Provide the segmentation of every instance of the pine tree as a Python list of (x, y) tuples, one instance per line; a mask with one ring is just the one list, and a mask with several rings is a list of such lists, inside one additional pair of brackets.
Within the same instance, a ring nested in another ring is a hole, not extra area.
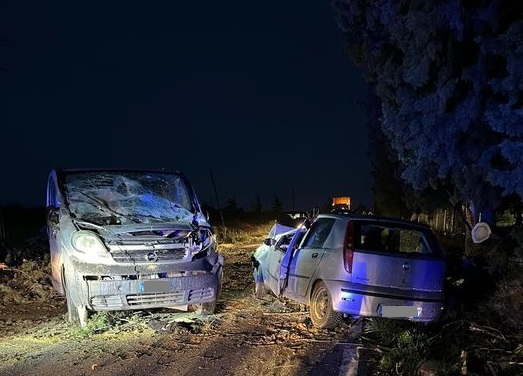
[(417, 191), (430, 189), (446, 192), (454, 202), (465, 201), (473, 203), (472, 207), (498, 206), (504, 197), (514, 195), (520, 202), (523, 197), (523, 46), (523, 3), (499, 0), (462, 2), (458, 0), (379, 0), (371, 2), (363, 0), (335, 0), (334, 5), (344, 37), (346, 51), (353, 62), (364, 70), (368, 81), (373, 84), (381, 103), (381, 128), (398, 160), (402, 178)]

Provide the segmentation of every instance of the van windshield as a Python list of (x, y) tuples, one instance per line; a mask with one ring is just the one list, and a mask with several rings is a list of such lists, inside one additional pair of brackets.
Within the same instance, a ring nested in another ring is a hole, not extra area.
[(107, 224), (110, 217), (112, 225), (129, 222), (144, 223), (163, 221), (178, 221), (192, 217), (193, 207), (190, 192), (184, 181), (178, 174), (172, 173), (132, 171), (93, 171), (81, 172), (75, 171), (66, 173), (64, 179), (64, 191), (70, 210), (78, 219), (100, 224)]

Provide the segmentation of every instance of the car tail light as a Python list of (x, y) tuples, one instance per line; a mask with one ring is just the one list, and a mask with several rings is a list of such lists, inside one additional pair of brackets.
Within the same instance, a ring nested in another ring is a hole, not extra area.
[(349, 273), (352, 273), (353, 260), (354, 256), (354, 221), (349, 221), (347, 228), (343, 252), (343, 257), (345, 270)]

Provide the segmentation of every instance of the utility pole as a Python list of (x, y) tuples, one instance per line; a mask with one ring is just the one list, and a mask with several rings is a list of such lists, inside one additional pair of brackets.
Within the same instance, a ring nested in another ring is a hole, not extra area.
[(219, 199), (218, 193), (215, 182), (214, 177), (212, 172), (212, 168), (208, 171), (210, 172), (210, 176), (213, 187), (214, 193), (215, 194), (218, 207), (222, 223), (222, 225), (225, 229), (225, 225), (223, 216)]

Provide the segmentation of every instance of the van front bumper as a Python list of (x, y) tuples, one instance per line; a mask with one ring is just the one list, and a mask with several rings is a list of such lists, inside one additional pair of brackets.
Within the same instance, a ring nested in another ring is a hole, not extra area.
[(173, 308), (185, 308), (191, 304), (208, 303), (216, 301), (220, 289), (223, 270), (223, 255), (209, 259), (205, 258), (185, 263), (175, 264), (156, 264), (140, 266), (141, 270), (137, 269), (137, 265), (97, 265), (87, 264), (76, 259), (71, 263), (76, 286), (71, 292), (71, 296), (76, 305), (83, 305), (92, 311), (115, 310), (132, 310), (168, 307)]

